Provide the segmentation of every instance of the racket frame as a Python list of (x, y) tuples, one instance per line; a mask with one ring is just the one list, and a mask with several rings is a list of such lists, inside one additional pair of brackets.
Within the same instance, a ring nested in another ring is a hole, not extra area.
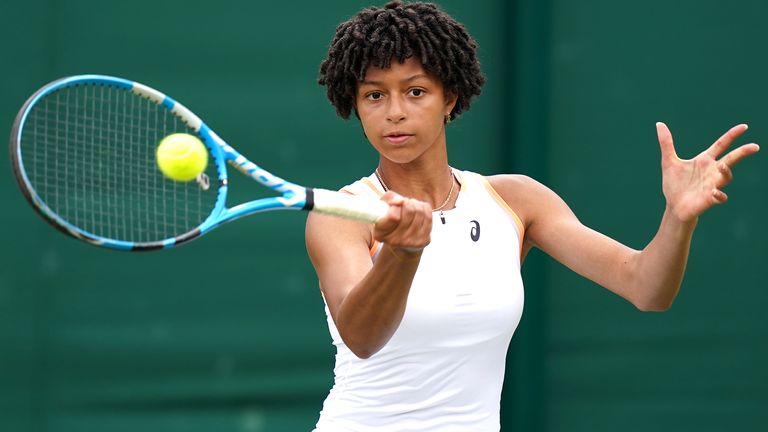
[[(137, 82), (106, 75), (89, 74), (66, 77), (52, 82), (37, 91), (25, 102), (15, 120), (10, 138), (10, 152), (14, 174), (25, 197), (32, 206), (45, 220), (64, 233), (96, 246), (125, 251), (144, 251), (170, 248), (194, 239), (227, 222), (255, 213), (276, 210), (300, 210), (315, 211), (369, 223), (373, 223), (387, 213), (388, 206), (381, 201), (365, 199), (334, 191), (309, 188), (292, 183), (274, 175), (246, 158), (223, 140), (193, 112), (179, 102), (159, 91)], [(82, 84), (90, 84), (110, 86), (129, 91), (161, 106), (178, 117), (200, 137), (210, 152), (218, 177), (218, 189), (216, 201), (212, 211), (200, 225), (185, 233), (157, 241), (135, 242), (103, 237), (77, 227), (60, 216), (47, 205), (36, 192), (25, 171), (21, 150), (21, 140), (27, 118), (32, 109), (41, 99), (60, 89)], [(228, 190), (227, 163), (245, 175), (281, 195), (257, 199), (227, 208), (226, 203)]]

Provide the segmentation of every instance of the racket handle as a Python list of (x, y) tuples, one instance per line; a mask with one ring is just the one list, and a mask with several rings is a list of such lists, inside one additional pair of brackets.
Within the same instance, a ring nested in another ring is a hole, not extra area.
[(388, 212), (389, 206), (383, 201), (360, 197), (344, 193), (321, 189), (308, 189), (307, 194), (307, 205), (306, 209), (320, 213), (368, 223), (375, 223), (380, 219)]

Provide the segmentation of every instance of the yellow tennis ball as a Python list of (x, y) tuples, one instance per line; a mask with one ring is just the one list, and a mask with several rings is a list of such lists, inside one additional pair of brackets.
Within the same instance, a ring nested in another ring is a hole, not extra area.
[(161, 140), (156, 151), (156, 156), (157, 164), (161, 172), (167, 177), (176, 181), (189, 181), (195, 179), (198, 175), (204, 171), (207, 165), (208, 153), (204, 144), (196, 137), (192, 135), (184, 133), (174, 133)]

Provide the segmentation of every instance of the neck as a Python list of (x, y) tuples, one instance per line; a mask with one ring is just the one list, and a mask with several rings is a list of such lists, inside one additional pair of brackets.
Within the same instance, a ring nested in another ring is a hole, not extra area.
[(376, 169), (375, 174), (385, 192), (390, 190), (407, 197), (418, 199), (431, 204), (434, 211), (450, 209), (458, 193), (458, 186), (450, 166), (446, 163), (440, 168), (426, 171), (420, 170), (407, 169), (400, 165), (381, 164)]

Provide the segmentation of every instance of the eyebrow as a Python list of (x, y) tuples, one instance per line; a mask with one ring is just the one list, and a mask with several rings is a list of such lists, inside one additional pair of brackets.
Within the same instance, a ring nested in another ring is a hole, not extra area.
[[(402, 83), (406, 83), (414, 81), (421, 78), (428, 78), (427, 74), (420, 73), (411, 76), (401, 81)], [(365, 79), (360, 82), (360, 84), (365, 85), (381, 85), (382, 83), (381, 81), (369, 80), (365, 80)]]

